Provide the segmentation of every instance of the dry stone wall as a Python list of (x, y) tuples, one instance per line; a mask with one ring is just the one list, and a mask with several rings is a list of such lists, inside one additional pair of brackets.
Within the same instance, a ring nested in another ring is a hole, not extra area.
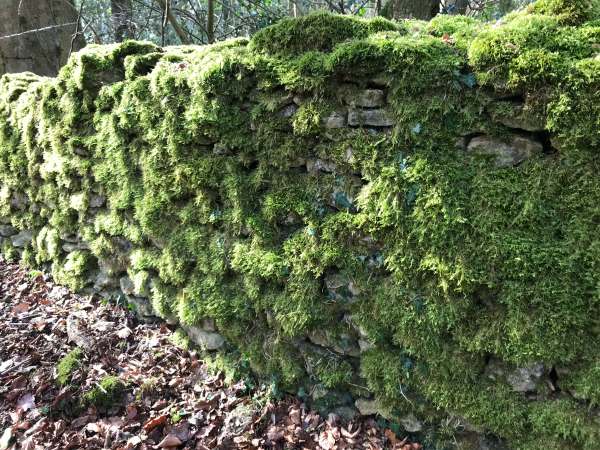
[(319, 14), (279, 23), (247, 41), (231, 41), (207, 47), (160, 48), (148, 43), (127, 42), (116, 46), (90, 46), (74, 55), (55, 80), (26, 74), (4, 76), (0, 83), (0, 236), (3, 255), (51, 272), (57, 281), (76, 290), (129, 304), (143, 320), (163, 320), (180, 330), (180, 336), (207, 352), (217, 351), (223, 367), (251, 371), (278, 391), (294, 392), (318, 408), (347, 416), (376, 414), (415, 435), (430, 448), (443, 448), (596, 449), (600, 443), (600, 360), (597, 354), (600, 269), (600, 185), (598, 181), (600, 78), (600, 25), (595, 2), (541, 1), (495, 25), (460, 17), (440, 17), (429, 23), (373, 21)]

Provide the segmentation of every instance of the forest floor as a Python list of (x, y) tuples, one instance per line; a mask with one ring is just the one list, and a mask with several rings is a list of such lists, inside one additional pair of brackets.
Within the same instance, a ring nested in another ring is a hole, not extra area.
[(381, 426), (371, 417), (347, 422), (334, 415), (323, 417), (294, 398), (273, 399), (265, 389), (248, 387), (244, 381), (225, 383), (223, 373), (213, 373), (194, 351), (183, 350), (172, 343), (173, 330), (164, 324), (139, 323), (128, 309), (95, 298), (76, 295), (65, 288), (52, 283), (48, 276), (0, 260), (0, 450), (77, 449), (307, 449), (384, 449), (419, 450), (421, 446), (395, 434), (392, 430)]

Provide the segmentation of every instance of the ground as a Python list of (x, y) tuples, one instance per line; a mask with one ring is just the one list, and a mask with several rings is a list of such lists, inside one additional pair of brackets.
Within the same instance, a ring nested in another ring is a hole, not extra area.
[(268, 448), (281, 449), (390, 449), (419, 450), (421, 446), (406, 439), (371, 417), (347, 422), (334, 415), (324, 418), (294, 398), (276, 398), (266, 387), (250, 387), (248, 380), (230, 382), (203, 362), (196, 352), (182, 349), (174, 344), (172, 329), (163, 323), (146, 324), (137, 322), (130, 310), (92, 297), (78, 296), (52, 282), (46, 275), (0, 260), (0, 445), (0, 449), (149, 449), (153, 448), (190, 449)]

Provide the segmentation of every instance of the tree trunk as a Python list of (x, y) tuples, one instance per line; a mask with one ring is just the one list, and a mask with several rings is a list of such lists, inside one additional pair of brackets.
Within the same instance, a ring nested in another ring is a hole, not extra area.
[(466, 15), (467, 9), (469, 5), (469, 0), (455, 0), (454, 5), (454, 10), (453, 8), (452, 14), (462, 15)]
[(207, 9), (207, 37), (209, 43), (215, 43), (215, 17), (214, 4), (214, 0), (208, 0)]
[(111, 0), (111, 18), (114, 30), (115, 42), (121, 42), (126, 39), (130, 39), (134, 38), (133, 21), (133, 12), (131, 0)]
[(0, 11), (0, 73), (9, 73), (29, 71), (46, 76), (55, 76), (67, 59), (71, 49), (76, 52), (86, 44), (82, 34), (74, 34), (82, 29), (78, 25), (78, 12), (69, 0), (1, 0), (2, 4)]
[(438, 14), (440, 6), (440, 0), (388, 0), (382, 12), (383, 15), (391, 19), (396, 19), (411, 18), (424, 20), (428, 20)]

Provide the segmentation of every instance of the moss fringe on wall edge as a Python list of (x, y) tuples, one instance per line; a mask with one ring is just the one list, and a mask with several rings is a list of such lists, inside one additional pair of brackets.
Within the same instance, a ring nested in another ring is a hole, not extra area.
[[(55, 80), (27, 74), (5, 75), (0, 83), (0, 231), (2, 254), (51, 271), (56, 280), (78, 290), (125, 298), (144, 319), (157, 315), (187, 331), (189, 337), (208, 351), (235, 348), (256, 373), (326, 409), (380, 414), (398, 422), (433, 449), (459, 442), (477, 448), (485, 431), (501, 437), (510, 448), (529, 450), (567, 448), (591, 450), (599, 447), (600, 360), (597, 354), (600, 310), (600, 188), (598, 180), (600, 133), (600, 26), (597, 1), (544, 0), (493, 25), (459, 17), (439, 17), (428, 23), (357, 20), (320, 14), (277, 24), (249, 40), (234, 40), (207, 47), (160, 48), (149, 43), (91, 46), (74, 55)], [(273, 36), (295, 36), (276, 46)], [(315, 26), (320, 39), (308, 39)]]

